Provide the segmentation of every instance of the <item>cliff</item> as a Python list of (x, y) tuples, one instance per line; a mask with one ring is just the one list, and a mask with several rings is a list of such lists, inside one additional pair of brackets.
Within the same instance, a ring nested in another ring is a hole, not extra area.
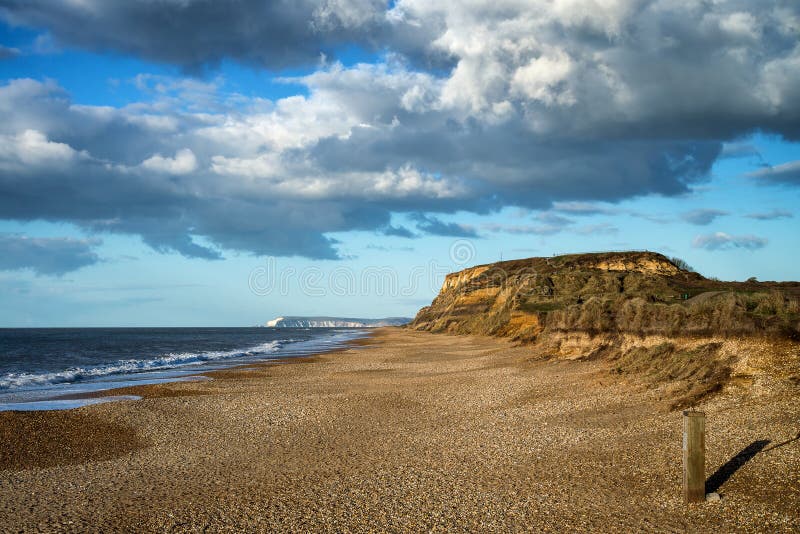
[[(759, 362), (785, 378), (800, 382), (800, 359), (797, 355), (800, 337), (800, 282), (720, 282), (680, 268), (662, 254), (647, 252), (613, 252), (515, 260), (469, 268), (446, 276), (441, 290), (430, 306), (421, 309), (409, 326), (414, 329), (448, 333), (502, 336), (532, 345), (532, 354), (565, 358), (607, 358), (618, 374), (635, 373), (660, 381), (684, 381), (684, 387), (674, 406), (688, 405), (728, 382), (738, 372), (750, 375), (755, 371), (751, 363), (770, 346)], [(778, 362), (767, 357), (771, 349), (795, 354), (794, 360)]]
[(378, 319), (348, 318), (326, 317), (278, 317), (267, 322), (264, 326), (274, 328), (329, 328), (333, 327), (356, 328), (371, 328), (389, 326), (401, 326), (410, 322), (410, 318), (397, 317)]

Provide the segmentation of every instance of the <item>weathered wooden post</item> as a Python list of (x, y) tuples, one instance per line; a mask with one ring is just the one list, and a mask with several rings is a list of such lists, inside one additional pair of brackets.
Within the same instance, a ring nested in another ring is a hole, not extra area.
[(685, 499), (687, 503), (705, 502), (705, 412), (689, 411), (683, 411), (684, 430), (683, 435), (683, 485)]

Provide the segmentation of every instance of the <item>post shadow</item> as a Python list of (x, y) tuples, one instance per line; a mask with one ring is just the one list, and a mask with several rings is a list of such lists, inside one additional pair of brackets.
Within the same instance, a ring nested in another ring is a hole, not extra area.
[(759, 440), (752, 443), (746, 447), (720, 467), (706, 480), (705, 487), (705, 492), (708, 493), (716, 492), (735, 472), (760, 452), (770, 443), (770, 440)]

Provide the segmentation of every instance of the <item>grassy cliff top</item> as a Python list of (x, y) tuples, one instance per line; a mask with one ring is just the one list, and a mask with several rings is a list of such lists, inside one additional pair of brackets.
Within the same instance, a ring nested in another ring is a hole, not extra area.
[(707, 278), (686, 268), (686, 263), (654, 252), (637, 251), (578, 254), (513, 260), (471, 267), (447, 276), (440, 292), (431, 305), (422, 309), (412, 324), (418, 328), (534, 338), (544, 329), (568, 331), (651, 333), (672, 335), (685, 334), (754, 334), (760, 332), (783, 332), (796, 336), (800, 319), (800, 282), (758, 282), (754, 278), (741, 282), (727, 282)]

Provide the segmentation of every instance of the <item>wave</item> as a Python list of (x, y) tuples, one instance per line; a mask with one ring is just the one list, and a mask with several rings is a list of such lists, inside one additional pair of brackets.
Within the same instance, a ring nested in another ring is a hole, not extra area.
[(171, 353), (152, 359), (138, 359), (121, 360), (108, 364), (86, 367), (74, 367), (58, 372), (36, 373), (10, 373), (0, 376), (0, 391), (24, 388), (28, 388), (75, 382), (114, 375), (125, 375), (151, 371), (156, 371), (201, 364), (213, 361), (275, 353), (281, 348), (282, 341), (273, 341), (243, 349), (237, 349), (229, 351), (212, 351), (197, 353)]

